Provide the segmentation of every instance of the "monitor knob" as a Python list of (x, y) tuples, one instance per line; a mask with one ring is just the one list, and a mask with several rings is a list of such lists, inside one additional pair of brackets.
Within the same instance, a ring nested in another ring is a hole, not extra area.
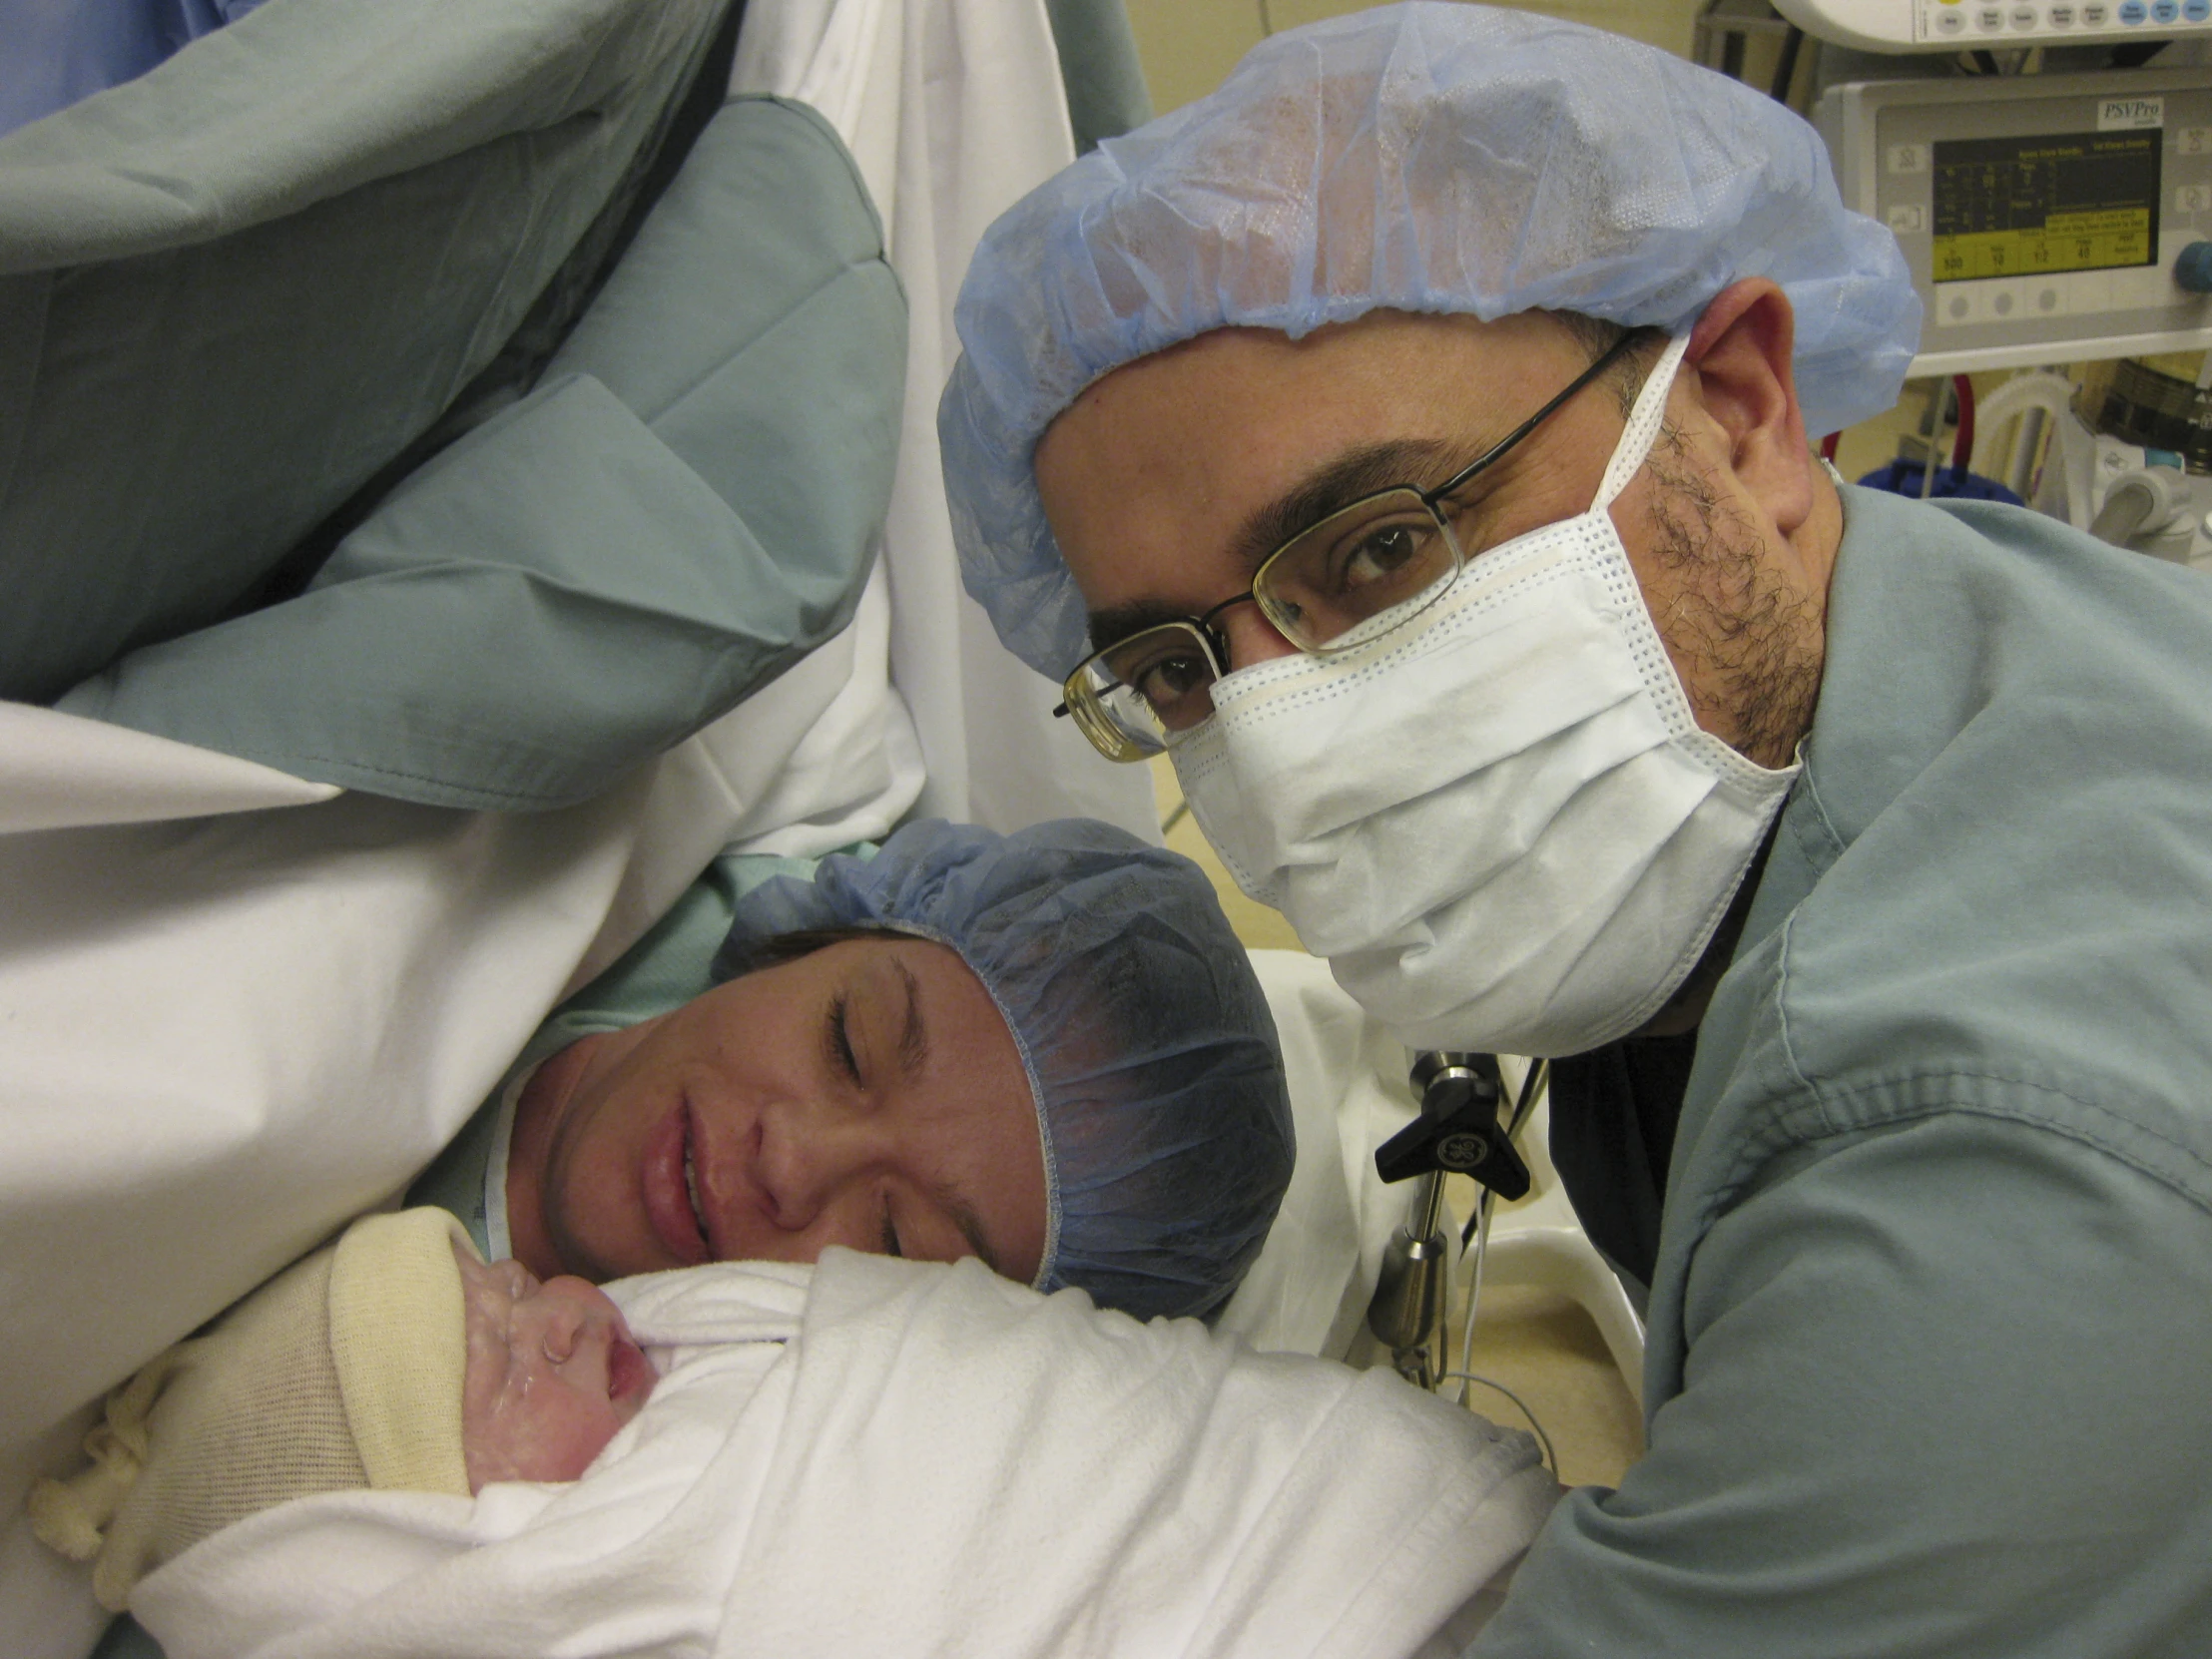
[(2194, 293), (2212, 293), (2212, 241), (2199, 240), (2186, 246), (2177, 257), (2173, 269), (2174, 279), (2181, 288)]

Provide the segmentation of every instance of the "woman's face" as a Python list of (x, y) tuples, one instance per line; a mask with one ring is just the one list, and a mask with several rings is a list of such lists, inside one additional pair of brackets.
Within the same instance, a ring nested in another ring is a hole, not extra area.
[(493, 1481), (564, 1481), (578, 1478), (619, 1429), (635, 1415), (653, 1389), (655, 1375), (614, 1304), (595, 1287), (572, 1277), (542, 1282), (512, 1259), (487, 1266), (456, 1244), (464, 1292), (467, 1361), (464, 1381), (463, 1445), (471, 1492)]
[(1033, 1280), (1046, 1243), (1046, 1188), (1035, 1108), (1015, 1043), (986, 990), (953, 950), (923, 939), (851, 939), (733, 980), (652, 1021), (578, 1043), (542, 1068), (518, 1106), (508, 1177), (509, 1224), (516, 1255), (536, 1270), (602, 1280), (716, 1260), (814, 1261), (828, 1245), (945, 1262), (974, 1254), (1013, 1280)]

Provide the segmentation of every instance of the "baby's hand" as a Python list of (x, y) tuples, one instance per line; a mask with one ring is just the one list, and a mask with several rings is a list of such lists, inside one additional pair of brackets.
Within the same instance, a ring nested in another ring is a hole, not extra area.
[(467, 1361), (464, 1385), (463, 1444), (471, 1492), (495, 1481), (562, 1481), (576, 1479), (649, 1397), (657, 1378), (615, 1305), (596, 1287), (573, 1277), (541, 1282), (513, 1259), (484, 1266), (458, 1247), (467, 1322)]

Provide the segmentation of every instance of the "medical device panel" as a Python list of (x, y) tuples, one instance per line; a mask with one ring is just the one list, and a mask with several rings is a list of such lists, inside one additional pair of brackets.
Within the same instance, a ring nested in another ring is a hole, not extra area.
[(2212, 0), (1773, 0), (1777, 10), (1812, 36), (1865, 50), (1894, 53), (2165, 39), (2212, 33)]
[(2110, 73), (1844, 83), (1822, 94), (1813, 116), (1832, 153), (1845, 203), (1888, 226), (1905, 254), (1927, 313), (1915, 375), (2196, 348), (2212, 340), (2212, 78), (2201, 68)]

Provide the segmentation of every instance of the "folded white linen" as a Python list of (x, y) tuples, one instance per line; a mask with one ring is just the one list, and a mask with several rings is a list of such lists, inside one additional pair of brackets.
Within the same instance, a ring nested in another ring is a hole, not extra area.
[(466, 813), (341, 792), (166, 740), (45, 710), (0, 703), (0, 1320), (44, 1340), (16, 1345), (0, 1372), (0, 1648), (11, 1659), (83, 1659), (106, 1622), (83, 1573), (61, 1573), (20, 1514), (31, 1478), (74, 1468), (100, 1394), (349, 1220), (401, 1190), (464, 1124), (553, 1005), (604, 969), (664, 914), (728, 840), (806, 855), (885, 831), (911, 805), (921, 783), (910, 728), (882, 667), (888, 579), (875, 571), (852, 626), (745, 703), (598, 799), (552, 813)]
[(299, 1500), (215, 1535), (141, 1582), (132, 1607), (174, 1659), (491, 1659), (605, 1655), (1126, 1655), (1406, 1656), (1418, 1651), (1526, 1547), (1558, 1493), (1526, 1436), (1497, 1428), (1385, 1375), (1299, 1356), (1259, 1355), (1193, 1321), (1139, 1322), (1095, 1309), (1079, 1290), (1043, 1298), (968, 1261), (947, 1268), (830, 1251), (818, 1269), (727, 1264), (613, 1288), (665, 1375), (651, 1401), (579, 1483), (488, 1487), (476, 1499), (355, 1491)]

